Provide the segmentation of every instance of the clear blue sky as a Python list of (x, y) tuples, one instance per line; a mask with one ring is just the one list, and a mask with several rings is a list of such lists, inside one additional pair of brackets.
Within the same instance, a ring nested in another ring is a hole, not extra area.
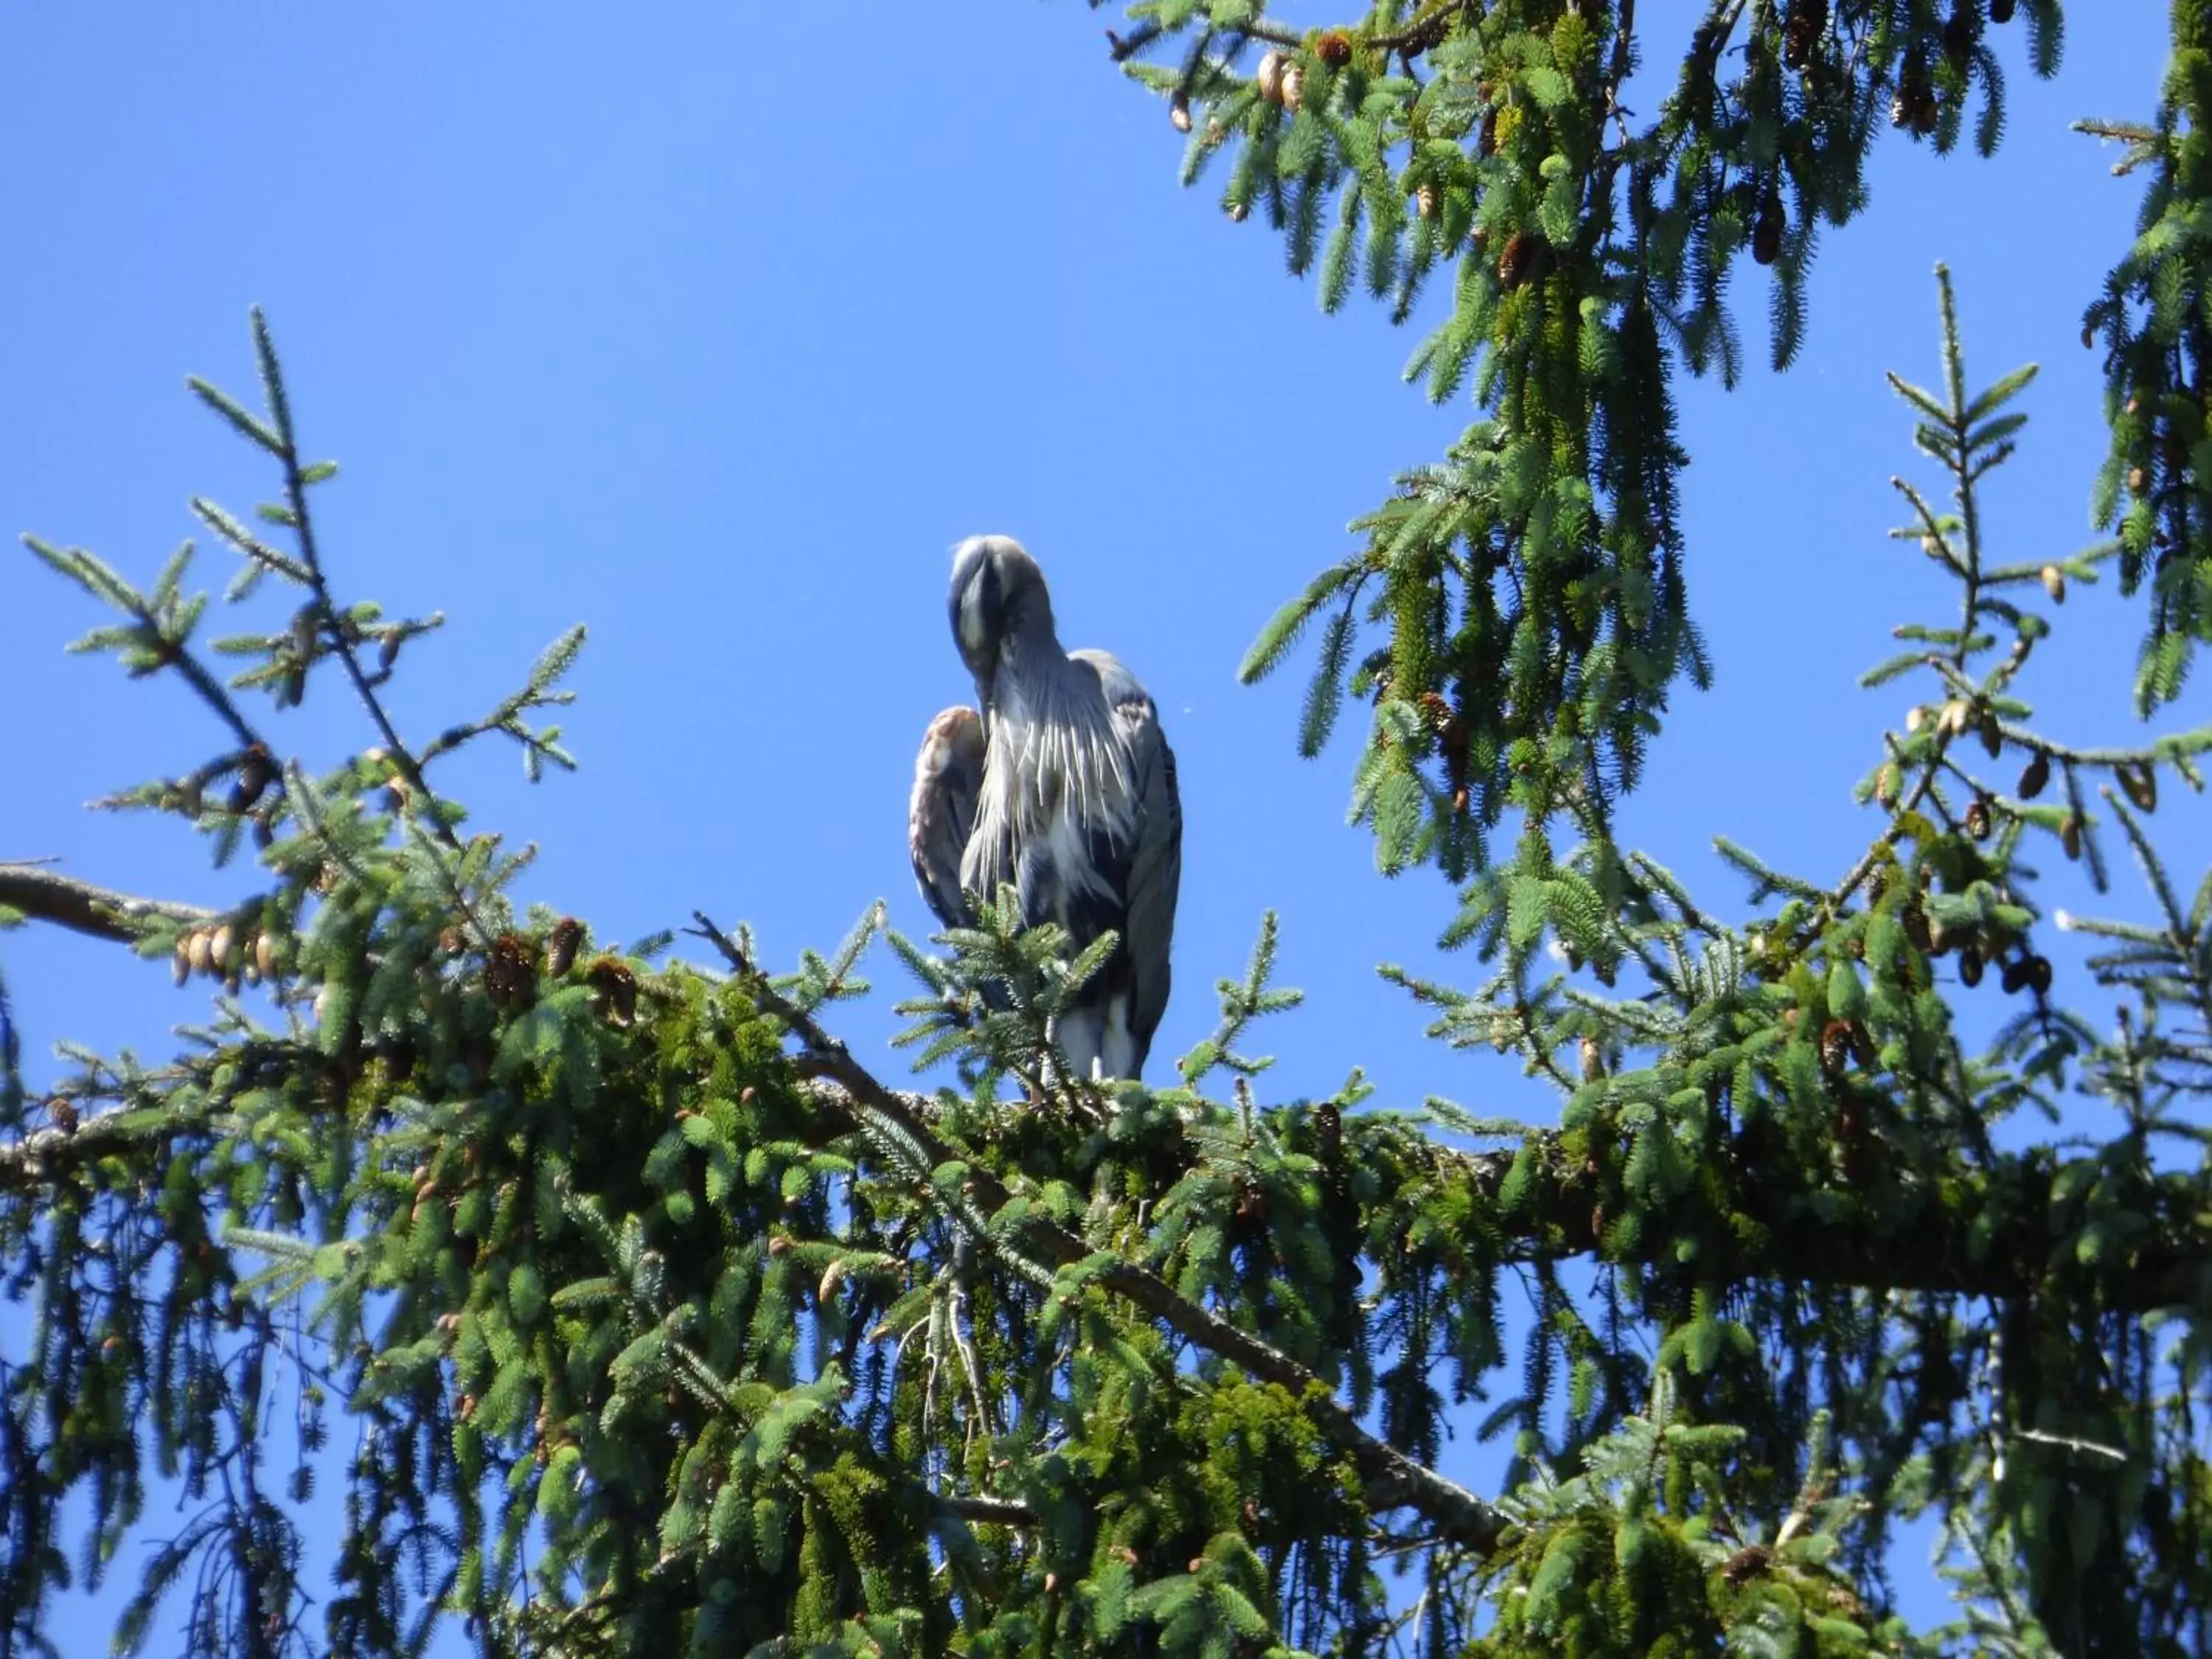
[[(187, 372), (252, 392), (246, 307), (267, 307), (307, 445), (345, 467), (319, 497), (325, 551), (343, 595), (450, 617), (444, 637), (409, 650), (394, 704), (416, 738), (486, 708), (570, 622), (592, 626), (568, 733), (586, 769), (531, 790), (509, 752), (459, 763), (451, 781), (476, 819), (543, 849), (526, 890), (629, 938), (708, 910), (754, 923), (774, 958), (831, 944), (878, 895), (909, 933), (927, 931), (904, 860), (903, 810), (914, 749), (930, 714), (970, 695), (943, 620), (950, 544), (978, 530), (1018, 534), (1045, 564), (1068, 643), (1110, 647), (1151, 685), (1178, 753), (1187, 821), (1176, 999), (1155, 1053), (1177, 1054), (1212, 1024), (1212, 979), (1240, 969), (1263, 908), (1283, 913), (1283, 974), (1310, 1002), (1264, 1036), (1287, 1096), (1325, 1091), (1363, 1064), (1394, 1105), (1437, 1091), (1486, 1110), (1550, 1110), (1509, 1062), (1425, 1044), (1419, 1012), (1371, 974), (1385, 958), (1471, 982), (1480, 969), (1433, 950), (1453, 901), (1431, 872), (1381, 881), (1364, 834), (1343, 826), (1352, 739), (1309, 765), (1291, 750), (1304, 661), (1252, 691), (1232, 672), (1261, 621), (1326, 561), (1400, 468), (1439, 456), (1470, 411), (1432, 409), (1396, 374), (1416, 338), (1370, 309), (1323, 319), (1267, 230), (1174, 183), (1181, 146), (1160, 105), (1109, 67), (1097, 14), (1070, 0), (945, 9), (162, 6), (142, 3), (0, 9), (0, 528), (88, 546), (143, 578), (186, 532), (195, 491), (245, 509), (273, 489), (258, 459), (183, 392)], [(1948, 592), (1882, 532), (1900, 517), (1887, 476), (1921, 469), (1881, 369), (1936, 380), (1933, 263), (1956, 273), (1974, 379), (2039, 359), (2026, 450), (1990, 502), (2002, 557), (2049, 556), (2087, 543), (2089, 480), (2104, 447), (2094, 357), (2078, 344), (2079, 313), (2130, 234), (2139, 191), (2069, 118), (2148, 114), (2163, 62), (2163, 4), (2078, 6), (2058, 81), (2033, 80), (2017, 34), (1999, 36), (2013, 96), (2007, 143), (1993, 164), (1883, 140), (1869, 216), (1825, 242), (1802, 359), (1784, 377), (1765, 371), (1764, 287), (1748, 265), (1736, 289), (1753, 367), (1740, 390), (1683, 389), (1692, 599), (1718, 672), (1712, 693), (1682, 692), (1626, 830), (1726, 911), (1741, 893), (1705, 849), (1717, 830), (1813, 875), (1841, 870), (1873, 830), (1846, 799), (1900, 698), (1851, 689), (1899, 620), (1936, 620)], [(251, 890), (251, 871), (208, 872), (198, 842), (173, 824), (83, 813), (86, 799), (216, 753), (222, 734), (181, 692), (59, 651), (95, 619), (84, 599), (23, 554), (0, 555), (0, 859), (58, 854), (83, 878), (208, 902)], [(56, 1037), (156, 1051), (203, 1000), (112, 947), (38, 933), (0, 945), (39, 1081)], [(2077, 684), (2030, 679), (2061, 736), (2118, 737), (2139, 611), (2104, 588), (2069, 604), (2059, 642)], [(281, 725), (319, 763), (368, 740), (334, 684)], [(1638, 9), (1649, 62), (1671, 62), (1703, 7), (1669, 0)], [(895, 1073), (887, 994), (844, 1022), (855, 1047)], [(231, 574), (207, 548), (202, 586)]]

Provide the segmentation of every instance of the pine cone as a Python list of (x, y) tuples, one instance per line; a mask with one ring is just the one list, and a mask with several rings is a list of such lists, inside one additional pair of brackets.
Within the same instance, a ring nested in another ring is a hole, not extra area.
[(2063, 604), (2066, 592), (2064, 573), (2056, 564), (2045, 564), (2040, 568), (2040, 579), (2049, 596), (2055, 604)]
[(228, 810), (234, 814), (246, 813), (258, 799), (275, 775), (274, 763), (266, 747), (257, 742), (246, 750), (238, 765), (235, 781), (228, 802)]
[(2120, 766), (2115, 768), (2115, 775), (2130, 802), (2140, 811), (2147, 814), (2154, 812), (2157, 802), (2157, 787), (2155, 773), (2148, 764), (2136, 768)]
[(1916, 950), (1924, 952), (1931, 951), (1932, 935), (1925, 912), (1917, 903), (1911, 903), (1902, 911), (1900, 919), (1903, 930), (1908, 940)]
[(1333, 68), (1340, 68), (1350, 62), (1353, 53), (1353, 46), (1350, 36), (1341, 29), (1330, 29), (1322, 33), (1316, 45), (1316, 54), (1323, 63)]
[(1536, 234), (1517, 230), (1510, 238), (1498, 264), (1498, 276), (1502, 286), (1509, 289), (1516, 288), (1529, 278), (1544, 246), (1543, 240)]
[(1927, 64), (1917, 49), (1907, 56), (1892, 104), (1891, 116), (1893, 126), (1911, 128), (1917, 135), (1923, 136), (1935, 127), (1939, 110)]
[(1827, 0), (1791, 0), (1784, 30), (1784, 61), (1791, 68), (1802, 71), (1812, 60), (1828, 20)]
[(1334, 1101), (1324, 1101), (1315, 1109), (1315, 1120), (1319, 1157), (1325, 1168), (1334, 1169), (1340, 1158), (1342, 1120), (1340, 1109)]
[(548, 948), (547, 972), (555, 978), (565, 976), (573, 966), (583, 934), (583, 925), (574, 917), (562, 917), (550, 933)]
[(1832, 1079), (1839, 1076), (1849, 1067), (1853, 1046), (1850, 1028), (1848, 1022), (1838, 1019), (1829, 1021), (1823, 1029), (1820, 1043), (1820, 1065)]
[(503, 933), (494, 942), (485, 966), (485, 988), (495, 1004), (503, 1008), (513, 1007), (526, 1000), (534, 985), (531, 951), (525, 941), (513, 933)]
[(1967, 834), (1977, 842), (1987, 840), (1991, 828), (1990, 816), (1987, 805), (1982, 799), (1978, 799), (1967, 805), (1964, 817), (1964, 825)]
[(1943, 50), (1947, 59), (1954, 70), (1964, 71), (1978, 32), (1979, 16), (1973, 0), (1957, 0), (1944, 26), (1942, 35)]
[(2042, 793), (2048, 782), (2050, 768), (2048, 753), (2039, 750), (2034, 754), (2021, 775), (2016, 792), (2022, 799), (2033, 799)]
[(1763, 266), (1771, 265), (1778, 257), (1786, 226), (1786, 216), (1780, 200), (1778, 190), (1770, 187), (1761, 202), (1753, 229), (1752, 246), (1755, 262)]
[(1178, 91), (1171, 97), (1169, 113), (1171, 124), (1177, 132), (1187, 134), (1191, 131), (1194, 125), (1187, 93)]
[(638, 985), (634, 973), (617, 958), (603, 957), (592, 965), (586, 975), (601, 1011), (616, 1024), (627, 1027), (635, 1018)]
[(2015, 0), (1990, 0), (1989, 9), (1990, 21), (1993, 23), (2002, 24), (2010, 21), (2015, 10)]
[(1256, 68), (1254, 83), (1263, 100), (1279, 104), (1281, 100), (1281, 77), (1288, 61), (1284, 53), (1277, 50), (1271, 50), (1262, 56)]

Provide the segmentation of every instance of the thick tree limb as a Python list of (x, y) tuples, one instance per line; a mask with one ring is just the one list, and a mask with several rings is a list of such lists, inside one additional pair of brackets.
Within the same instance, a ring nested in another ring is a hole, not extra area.
[[(225, 1051), (221, 1062), (233, 1073), (230, 1088), (209, 1088), (219, 1062), (204, 1054), (124, 1080), (111, 1076), (67, 1085), (46, 1104), (46, 1127), (25, 1129), (15, 1139), (0, 1143), (0, 1193), (40, 1194), (87, 1164), (107, 1157), (128, 1153), (161, 1159), (172, 1139), (227, 1126), (235, 1091), (285, 1073), (304, 1061), (321, 1062), (323, 1057), (313, 1049), (282, 1038), (250, 1039)], [(173, 1088), (196, 1083), (202, 1091), (190, 1105), (179, 1105)], [(92, 1109), (94, 1102), (107, 1103), (102, 1109)]]
[(975, 1523), (1028, 1527), (1036, 1525), (1039, 1520), (1036, 1511), (1022, 1500), (985, 1495), (948, 1496), (933, 1495), (931, 1501), (955, 1516)]
[(143, 933), (146, 921), (159, 918), (189, 923), (212, 921), (220, 914), (195, 905), (139, 897), (95, 886), (40, 865), (0, 861), (0, 905), (19, 911), (33, 919), (50, 922), (96, 938), (123, 943), (132, 943)]
[(0, 1192), (33, 1193), (49, 1189), (56, 1180), (76, 1168), (109, 1154), (165, 1144), (172, 1136), (204, 1129), (214, 1113), (211, 1108), (191, 1113), (180, 1112), (151, 1129), (143, 1121), (131, 1122), (138, 1109), (123, 1108), (85, 1117), (81, 1122), (57, 1122), (0, 1146)]

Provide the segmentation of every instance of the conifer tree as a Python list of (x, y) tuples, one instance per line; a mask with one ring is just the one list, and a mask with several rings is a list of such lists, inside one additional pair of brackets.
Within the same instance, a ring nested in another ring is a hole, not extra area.
[[(2148, 179), (2142, 228), (2082, 325), (2106, 352), (2112, 443), (2094, 506), (2113, 538), (2069, 556), (1991, 545), (1983, 506), (2022, 437), (2030, 368), (1972, 380), (1947, 276), (1931, 383), (1892, 376), (1916, 468), (1899, 482), (1901, 550), (1951, 579), (1955, 611), (1910, 620), (1864, 683), (1911, 699), (1866, 750), (1867, 848), (1846, 870), (1798, 874), (1722, 838), (1746, 891), (1703, 896), (1612, 834), (1678, 677), (1705, 675), (1676, 507), (1672, 376), (1741, 366), (1723, 288), (1740, 252), (1771, 271), (1772, 358), (1795, 352), (1817, 234), (1854, 216), (1875, 141), (1997, 148), (2006, 62), (2057, 70), (2058, 0), (1713, 0), (1657, 117), (1638, 129), (1616, 95), (1640, 51), (1632, 0), (1435, 0), (1301, 33), (1245, 0), (1146, 0), (1111, 43), (1244, 220), (1258, 214), (1334, 307), (1358, 283), (1404, 317), (1433, 276), (1452, 303), (1411, 366), (1439, 398), (1471, 389), (1480, 416), (1443, 462), (1413, 471), (1250, 649), (1256, 678), (1322, 629), (1298, 746), (1317, 754), (1350, 696), (1370, 704), (1352, 787), (1385, 872), (1433, 861), (1459, 896), (1448, 935), (1487, 976), (1472, 991), (1384, 970), (1433, 1011), (1437, 1039), (1516, 1054), (1560, 1101), (1543, 1126), (1379, 1099), (1358, 1073), (1325, 1100), (1274, 1098), (1254, 1027), (1300, 1001), (1274, 982), (1273, 919), (1170, 1085), (1091, 1085), (1051, 1064), (1050, 1015), (1101, 962), (1002, 902), (930, 945), (900, 938), (872, 906), (838, 948), (781, 969), (726, 917), (630, 941), (509, 896), (528, 850), (471, 824), (441, 784), (458, 750), (508, 741), (532, 775), (573, 767), (556, 714), (583, 630), (556, 640), (509, 697), (425, 740), (397, 728), (384, 690), (440, 618), (394, 617), (349, 592), (313, 516), (325, 480), (258, 312), (258, 404), (191, 383), (271, 470), (271, 499), (250, 516), (196, 499), (246, 623), (212, 640), (187, 543), (143, 586), (90, 550), (27, 539), (105, 617), (76, 645), (204, 703), (228, 732), (222, 752), (107, 803), (172, 818), (260, 872), (258, 896), (227, 911), (135, 897), (44, 866), (0, 866), (0, 917), (112, 939), (212, 1000), (161, 1063), (68, 1048), (63, 1080), (33, 1097), (0, 985), (0, 1244), (31, 1340), (0, 1358), (0, 1657), (52, 1651), (46, 1612), (141, 1528), (149, 1481), (180, 1480), (192, 1504), (151, 1557), (118, 1644), (250, 1656), (417, 1653), (446, 1621), (483, 1653), (1181, 1654), (2179, 1654), (2212, 1650), (2212, 1194), (2202, 1115), (2212, 1085), (2212, 872), (2171, 873), (2153, 833), (2162, 793), (2199, 792), (2212, 726), (2081, 747), (2042, 724), (2032, 698), (2062, 673), (2130, 672), (2147, 715), (2173, 703), (2212, 615), (2204, 443), (2209, 21), (2174, 0), (2172, 64), (2152, 122), (2095, 125)], [(916, 1088), (834, 1036), (872, 951), (909, 978)], [(1900, 1521), (1936, 1521), (1960, 1602), (1954, 1625), (1912, 1630), (1892, 1606), (1887, 1562)], [(2149, 614), (2132, 671), (2066, 656), (2065, 597), (2111, 574)], [(1514, 1455), (1501, 1491), (1470, 1492), (1437, 1472), (1443, 1435), (1479, 1401)], [(2124, 849), (2141, 876), (2114, 921), (2048, 912), (2039, 865), (2079, 860), (2103, 892)], [(284, 716), (314, 690), (359, 702), (360, 748), (313, 761), (288, 744)], [(2096, 1127), (2061, 1142), (1991, 1131), (2066, 1102)], [(2085, 984), (2063, 983), (2046, 952), (2060, 927), (2099, 939)], [(310, 1559), (303, 1506), (338, 1504), (337, 1561)], [(1976, 999), (2011, 1010), (1985, 1047), (1960, 1032)], [(1509, 1353), (1504, 1313), (1526, 1285), (1536, 1316)], [(2076, 1011), (2100, 992), (2121, 1000), (2109, 1030)]]

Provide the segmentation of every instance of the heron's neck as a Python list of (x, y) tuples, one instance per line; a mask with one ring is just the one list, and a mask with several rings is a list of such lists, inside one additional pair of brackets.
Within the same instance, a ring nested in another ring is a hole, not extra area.
[(1080, 722), (1080, 696), (1070, 661), (1049, 628), (1032, 628), (1006, 636), (1000, 644), (988, 692), (989, 742), (996, 748), (1003, 730), (1011, 738), (1015, 732), (1051, 723)]
[(1054, 686), (1067, 677), (1070, 665), (1066, 653), (1050, 628), (1032, 626), (1008, 635), (1000, 641), (994, 678), (994, 702), (1026, 691), (1033, 702), (1040, 691)]
[(1118, 734), (1094, 678), (1080, 673), (1048, 631), (1006, 641), (991, 687), (984, 793), (977, 824), (981, 834), (1019, 836), (1066, 812), (1079, 823), (1102, 823), (1120, 811), (1127, 789), (1127, 768)]

